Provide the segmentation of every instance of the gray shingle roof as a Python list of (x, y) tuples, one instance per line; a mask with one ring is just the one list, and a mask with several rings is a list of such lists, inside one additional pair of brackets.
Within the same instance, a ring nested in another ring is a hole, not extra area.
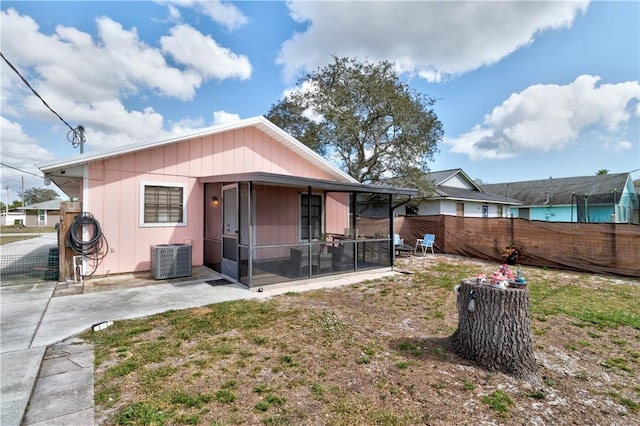
[(460, 188), (439, 186), (436, 190), (437, 197), (451, 198), (456, 199), (475, 201), (481, 201), (505, 204), (521, 204), (520, 201), (510, 198), (500, 196), (479, 191)]
[(451, 177), (457, 174), (463, 174), (466, 178), (466, 174), (461, 170), (463, 169), (453, 169), (441, 171), (429, 172), (428, 171), (427, 176), (435, 185), (439, 185)]
[(520, 200), (524, 206), (547, 205), (572, 205), (573, 194), (581, 196), (588, 194), (591, 201), (597, 203), (611, 203), (614, 190), (619, 194), (624, 188), (629, 177), (628, 173), (611, 174), (563, 178), (553, 178), (528, 181), (481, 185), (485, 192)]
[[(521, 203), (518, 200), (485, 192), (466, 175), (463, 170), (458, 168), (448, 170), (432, 172), (427, 173), (427, 177), (436, 187), (434, 196), (430, 199), (443, 198), (450, 198), (458, 200), (464, 200), (517, 205)], [(476, 186), (479, 190), (454, 187), (442, 186), (441, 184), (458, 174), (460, 175), (472, 185)]]
[(38, 209), (43, 210), (60, 210), (60, 203), (64, 200), (58, 199), (54, 199), (56, 200), (44, 201), (46, 202), (37, 203), (30, 205), (28, 205), (22, 208), (24, 210), (34, 210)]

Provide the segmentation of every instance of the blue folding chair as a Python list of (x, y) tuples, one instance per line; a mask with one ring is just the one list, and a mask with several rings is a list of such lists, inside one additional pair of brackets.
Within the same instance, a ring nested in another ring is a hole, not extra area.
[(425, 257), (429, 247), (434, 255), (434, 250), (435, 234), (425, 234), (423, 239), (416, 239), (416, 245), (414, 249), (414, 256), (418, 249), (422, 249), (421, 250)]
[(394, 243), (395, 253), (397, 256), (408, 255), (413, 249), (405, 244), (403, 239), (401, 238), (399, 234), (394, 234)]

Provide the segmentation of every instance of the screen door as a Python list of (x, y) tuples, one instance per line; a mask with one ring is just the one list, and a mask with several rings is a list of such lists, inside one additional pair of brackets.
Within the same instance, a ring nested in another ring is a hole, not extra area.
[(238, 188), (237, 184), (223, 186), (223, 219), (222, 242), (223, 246), (222, 255), (222, 273), (235, 280), (238, 280)]

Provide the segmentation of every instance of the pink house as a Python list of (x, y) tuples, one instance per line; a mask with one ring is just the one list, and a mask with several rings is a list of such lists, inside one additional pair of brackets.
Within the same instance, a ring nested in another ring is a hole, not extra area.
[[(414, 190), (360, 184), (262, 116), (228, 125), (208, 128), (187, 135), (166, 140), (139, 143), (37, 164), (43, 173), (67, 195), (82, 202), (82, 211), (91, 213), (99, 223), (110, 248), (98, 267), (116, 273), (154, 270), (154, 250), (163, 247), (189, 247), (191, 265), (208, 267), (250, 288), (287, 281), (372, 268), (392, 267), (393, 247), (392, 195), (413, 196)], [(388, 209), (366, 209), (372, 199), (378, 206), (381, 199)]]

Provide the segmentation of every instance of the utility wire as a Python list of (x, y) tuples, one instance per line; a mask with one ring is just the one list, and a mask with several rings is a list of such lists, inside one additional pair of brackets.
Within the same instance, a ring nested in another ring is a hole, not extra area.
[(67, 139), (71, 142), (74, 148), (80, 146), (81, 148), (81, 154), (83, 150), (82, 146), (84, 142), (84, 129), (82, 126), (78, 126), (76, 129), (72, 128), (70, 124), (61, 117), (56, 111), (51, 108), (48, 104), (40, 95), (21, 74), (10, 61), (6, 58), (2, 52), (0, 52), (0, 55), (2, 58), (9, 66), (20, 78), (28, 88), (32, 91), (35, 96), (39, 98), (46, 107), (67, 126), (70, 130), (67, 135)]
[(40, 175), (39, 175), (23, 170), (20, 169), (10, 165), (0, 162), (0, 165), (16, 170), (20, 172), (34, 176), (40, 178), (44, 177)]

